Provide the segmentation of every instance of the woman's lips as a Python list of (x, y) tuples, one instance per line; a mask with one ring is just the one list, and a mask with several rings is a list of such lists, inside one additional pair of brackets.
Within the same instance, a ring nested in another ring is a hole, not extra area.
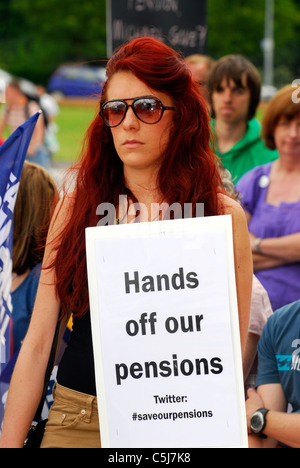
[(130, 148), (131, 149), (139, 147), (144, 144), (140, 141), (136, 140), (126, 140), (123, 144), (126, 148)]

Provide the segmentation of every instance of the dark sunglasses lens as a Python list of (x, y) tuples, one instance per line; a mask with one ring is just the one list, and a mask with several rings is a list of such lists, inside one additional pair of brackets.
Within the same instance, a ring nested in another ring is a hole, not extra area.
[(104, 105), (102, 109), (101, 114), (106, 125), (110, 126), (108, 127), (113, 127), (118, 125), (122, 120), (125, 114), (126, 110), (126, 105), (124, 102), (120, 101), (117, 101), (113, 102), (109, 102)]
[(138, 118), (145, 123), (149, 123), (150, 124), (158, 122), (160, 120), (162, 112), (162, 107), (160, 101), (150, 98), (143, 98), (135, 101), (133, 107), (134, 107), (134, 111)]

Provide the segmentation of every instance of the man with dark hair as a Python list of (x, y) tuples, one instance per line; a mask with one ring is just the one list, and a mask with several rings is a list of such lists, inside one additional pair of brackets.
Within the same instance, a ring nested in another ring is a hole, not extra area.
[(260, 137), (260, 123), (254, 118), (260, 98), (261, 83), (259, 74), (254, 65), (241, 55), (231, 55), (223, 57), (216, 62), (210, 74), (208, 81), (208, 87), (213, 120), (212, 125), (215, 136), (216, 152), (225, 168), (229, 170), (235, 184), (243, 174), (254, 167), (275, 160), (278, 156), (277, 151), (266, 148)]
[(249, 437), (249, 447), (254, 448), (270, 448), (278, 446), (300, 447), (300, 327), (300, 301), (296, 301), (276, 310), (269, 319), (263, 330), (262, 336), (258, 345), (258, 374), (256, 383), (257, 391), (251, 388), (248, 392), (248, 399), (246, 403), (247, 422)]

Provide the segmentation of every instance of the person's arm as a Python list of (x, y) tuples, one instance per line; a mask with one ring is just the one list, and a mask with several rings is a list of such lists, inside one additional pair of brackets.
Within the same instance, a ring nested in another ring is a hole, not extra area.
[(252, 368), (255, 358), (257, 354), (257, 346), (260, 336), (253, 333), (249, 332), (248, 332), (245, 351), (243, 363), (243, 369), (244, 381), (246, 381)]
[(261, 254), (276, 258), (285, 262), (285, 263), (289, 263), (300, 262), (300, 232), (295, 233), (287, 235), (281, 237), (271, 238), (266, 238), (261, 240), (260, 245)]
[(254, 271), (255, 273), (259, 271), (278, 267), (287, 264), (284, 261), (276, 258), (260, 254), (254, 253), (253, 254), (253, 261)]
[(237, 202), (226, 196), (221, 196), (220, 201), (222, 204), (224, 214), (230, 214), (232, 217), (233, 237), (233, 241), (235, 268), (237, 299), (239, 315), (239, 321), (241, 344), (242, 354), (243, 358), (245, 350), (248, 331), (250, 310), (252, 290), (253, 264), (250, 246), (248, 229), (245, 214), (242, 208)]
[[(45, 127), (45, 123), (43, 115), (40, 115), (40, 116), (37, 121), (28, 150), (27, 152), (29, 156), (34, 154), (38, 148), (42, 145), (44, 141)], [(28, 104), (29, 115), (30, 117), (34, 115), (35, 113), (39, 111), (39, 107), (36, 103), (32, 102)]]
[[(247, 422), (249, 438), (249, 448), (275, 448), (279, 442), (283, 443), (290, 447), (300, 448), (300, 414), (290, 414), (286, 412), (287, 404), (282, 388), (280, 384), (266, 384), (258, 387), (257, 393), (254, 389), (248, 390), (248, 399), (246, 403)], [(269, 409), (266, 418), (266, 425), (263, 431), (267, 438), (262, 438), (252, 433), (250, 427), (250, 421), (251, 417), (256, 410), (263, 407)]]
[(254, 256), (254, 270), (264, 269), (300, 261), (300, 232), (280, 237), (268, 238), (263, 238), (259, 243), (259, 252), (256, 251), (255, 242), (257, 238), (255, 235), (251, 234), (251, 243)]
[[(58, 318), (60, 304), (56, 293), (55, 282), (56, 278), (53, 269), (42, 270), (34, 308), (29, 328), (20, 351), (10, 385), (6, 407), (0, 444), (0, 448), (21, 448), (27, 435), (41, 397), (44, 383), (44, 378)], [(55, 255), (54, 240), (60, 231), (70, 211), (66, 203), (58, 213), (61, 205), (60, 201), (53, 218), (53, 222), (50, 227), (43, 265), (50, 264)]]
[(274, 411), (270, 411), (267, 416), (267, 428), (265, 434), (271, 438), (276, 439), (280, 442), (292, 448), (300, 448), (300, 414), (292, 414)]
[[(251, 232), (249, 232), (251, 248), (253, 255), (253, 259), (254, 271), (258, 271), (300, 261), (300, 232), (284, 236), (271, 238), (262, 238), (257, 246), (257, 241), (258, 237)], [(245, 212), (248, 225), (251, 219), (251, 214), (247, 211)]]

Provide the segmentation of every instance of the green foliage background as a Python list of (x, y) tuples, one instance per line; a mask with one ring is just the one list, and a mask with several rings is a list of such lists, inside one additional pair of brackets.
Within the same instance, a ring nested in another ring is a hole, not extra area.
[[(261, 42), (264, 36), (265, 6), (265, 0), (207, 0), (208, 42), (208, 54), (215, 58), (219, 58), (223, 55), (233, 53), (241, 53), (250, 59), (262, 73), (263, 61), (263, 51), (261, 47)], [(274, 0), (274, 40), (275, 44), (274, 55), (274, 76), (275, 84), (279, 87), (300, 76), (300, 0)]]
[[(37, 83), (46, 84), (51, 73), (61, 62), (82, 62), (106, 59), (106, 47), (105, 0), (31, 0), (0, 0), (0, 67), (16, 75), (25, 77)], [(243, 53), (261, 70), (263, 62), (263, 53), (260, 45), (264, 35), (264, 22), (265, 0), (207, 0), (207, 14), (208, 32), (207, 53), (215, 58), (230, 53)], [(277, 86), (300, 76), (300, 0), (274, 0), (275, 8), (275, 79)]]
[[(105, 0), (6, 0), (0, 0), (0, 67), (18, 76), (46, 85), (51, 74), (62, 62), (71, 62), (106, 61), (106, 17)], [(207, 53), (216, 59), (228, 53), (240, 53), (246, 56), (262, 71), (263, 55), (261, 44), (264, 34), (265, 0), (207, 0), (207, 16), (208, 30)], [(300, 78), (300, 0), (274, 0), (275, 8), (275, 22), (274, 26), (275, 40), (275, 84), (279, 87), (296, 78)], [(97, 110), (95, 105), (68, 105), (64, 103), (57, 118), (59, 133), (60, 150), (55, 156), (55, 161), (74, 162), (78, 157), (84, 133)]]
[(106, 48), (105, 0), (86, 0), (82, 1), (74, 0), (5, 0), (0, 2), (0, 67), (16, 75), (25, 77), (37, 83), (46, 84), (47, 80), (56, 67), (63, 62), (84, 62), (97, 59), (98, 60), (105, 58)]

